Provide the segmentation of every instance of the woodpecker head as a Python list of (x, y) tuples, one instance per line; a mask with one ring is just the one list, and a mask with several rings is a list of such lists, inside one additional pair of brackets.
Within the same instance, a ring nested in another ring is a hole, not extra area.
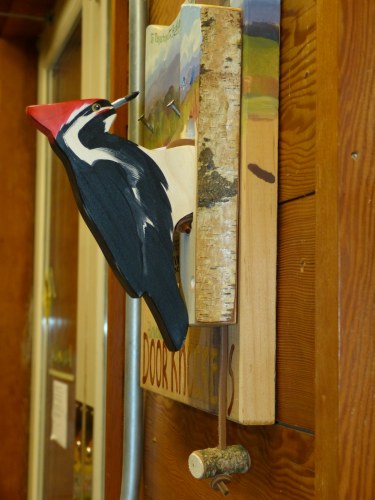
[(60, 131), (68, 129), (74, 123), (78, 131), (84, 130), (86, 125), (90, 124), (91, 131), (97, 128), (103, 132), (107, 132), (116, 117), (116, 109), (133, 99), (140, 93), (135, 91), (132, 94), (112, 102), (102, 99), (85, 99), (52, 104), (28, 106), (26, 110), (27, 115), (31, 118), (35, 125), (42, 133), (46, 135), (51, 145), (55, 143)]

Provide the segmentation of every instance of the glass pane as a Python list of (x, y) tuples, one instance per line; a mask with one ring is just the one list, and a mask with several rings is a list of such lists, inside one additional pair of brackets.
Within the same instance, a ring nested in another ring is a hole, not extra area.
[[(44, 467), (44, 499), (72, 499), (74, 488), (74, 464), (76, 448), (75, 366), (76, 343), (77, 293), (78, 223), (78, 212), (64, 167), (56, 155), (51, 155), (49, 206), (49, 233), (46, 281), (47, 296), (49, 300), (47, 319), (47, 376), (46, 399), (46, 425)], [(59, 58), (51, 69), (51, 78), (50, 101), (55, 102), (79, 99), (81, 84), (81, 25), (79, 23)]]

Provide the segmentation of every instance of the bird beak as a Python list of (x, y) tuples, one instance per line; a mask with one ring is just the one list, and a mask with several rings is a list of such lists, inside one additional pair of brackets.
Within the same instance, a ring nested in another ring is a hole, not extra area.
[(125, 97), (119, 99), (111, 103), (112, 106), (116, 109), (122, 106), (128, 102), (132, 100), (138, 96), (139, 92), (137, 91), (136, 91)]

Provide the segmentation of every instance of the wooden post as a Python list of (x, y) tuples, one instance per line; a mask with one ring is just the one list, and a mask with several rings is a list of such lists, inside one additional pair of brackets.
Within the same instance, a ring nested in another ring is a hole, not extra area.
[(316, 453), (316, 497), (320, 499), (345, 498), (373, 498), (375, 485), (375, 426), (373, 396), (375, 391), (374, 292), (375, 215), (374, 200), (375, 172), (375, 141), (372, 129), (375, 118), (373, 83), (375, 76), (374, 42), (375, 4), (366, 0), (359, 0), (355, 5), (347, 0), (318, 0), (317, 5), (317, 71), (319, 84), (317, 94), (317, 173), (316, 262), (317, 266), (316, 289)]
[(197, 179), (196, 242), (195, 313), (197, 323), (236, 323), (237, 269), (237, 224), (238, 204), (239, 142), (241, 69), (241, 11), (234, 9), (222, 9), (218, 7), (201, 7), (201, 18), (202, 43), (201, 50), (201, 71), (199, 89), (199, 111), (197, 139), (198, 174)]

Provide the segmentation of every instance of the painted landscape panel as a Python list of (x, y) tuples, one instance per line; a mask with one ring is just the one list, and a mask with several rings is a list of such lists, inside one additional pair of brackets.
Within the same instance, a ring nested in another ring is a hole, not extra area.
[[(279, 53), (280, 0), (231, 0), (231, 6), (241, 8), (243, 13), (241, 127), (240, 254), (238, 274), (239, 314), (237, 325), (229, 326), (228, 417), (245, 424), (261, 424), (272, 423), (274, 418), (276, 264), (277, 176)], [(145, 129), (145, 146), (151, 148), (172, 145), (181, 139), (194, 139), (199, 105), (199, 94), (201, 30), (198, 9), (191, 9), (188, 15), (180, 15), (170, 27), (151, 26), (147, 28), (146, 69), (146, 102), (145, 117), (155, 130)], [(220, 342), (217, 328), (191, 326), (183, 350), (177, 353), (167, 351), (150, 313), (144, 305), (142, 315), (142, 354), (141, 383), (144, 388), (211, 412), (217, 411), (218, 362)], [(179, 269), (177, 237), (175, 263), (178, 276)], [(170, 105), (172, 101), (180, 112), (179, 117)]]

